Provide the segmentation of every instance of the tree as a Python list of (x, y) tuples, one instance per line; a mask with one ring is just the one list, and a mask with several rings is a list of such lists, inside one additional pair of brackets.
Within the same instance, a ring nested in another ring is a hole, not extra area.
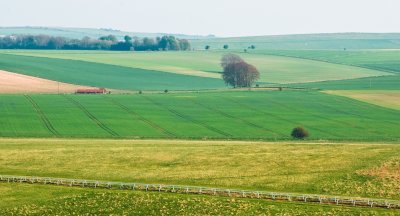
[(253, 50), (256, 48), (253, 44), (252, 46), (251, 44), (250, 49), (254, 49)]
[(304, 127), (300, 126), (295, 128), (294, 128), (291, 133), (291, 136), (296, 139), (304, 139), (308, 137), (309, 137), (310, 134), (309, 133)]
[(208, 46), (207, 44), (205, 47), (205, 50), (209, 50), (210, 48), (209, 44)]
[(223, 49), (228, 49), (229, 47), (229, 45), (225, 45), (224, 44)]
[(98, 39), (101, 40), (106, 41), (110, 41), (114, 43), (115, 42), (116, 42), (119, 40), (115, 37), (117, 36), (111, 35), (107, 35), (109, 36), (102, 36)]
[(222, 77), (226, 84), (235, 87), (233, 88), (240, 87), (250, 87), (257, 80), (258, 80), (260, 75), (258, 71), (254, 66), (247, 63), (237, 55), (231, 54), (227, 54), (222, 57), (221, 61), (221, 65), (223, 68), (223, 72)]
[(132, 37), (131, 37), (127, 35), (124, 37), (125, 42), (128, 43), (132, 43)]

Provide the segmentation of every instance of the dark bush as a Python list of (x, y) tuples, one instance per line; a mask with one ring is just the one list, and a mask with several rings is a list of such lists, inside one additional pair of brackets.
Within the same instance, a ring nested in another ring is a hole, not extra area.
[(310, 134), (309, 133), (304, 127), (300, 126), (295, 128), (292, 130), (291, 136), (296, 139), (304, 139), (308, 137), (309, 137)]
[(137, 93), (142, 94), (142, 91), (141, 90)]
[(165, 88), (164, 93), (168, 93), (168, 90), (166, 89)]

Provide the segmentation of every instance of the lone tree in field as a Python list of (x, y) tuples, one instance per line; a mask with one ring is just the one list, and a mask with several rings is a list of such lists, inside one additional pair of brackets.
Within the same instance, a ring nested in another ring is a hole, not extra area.
[(209, 44), (208, 46), (207, 44), (205, 47), (205, 50), (209, 50), (210, 48)]
[(221, 65), (223, 68), (223, 72), (222, 77), (226, 84), (235, 87), (233, 88), (240, 87), (251, 87), (254, 82), (259, 79), (260, 75), (258, 71), (254, 66), (247, 63), (239, 56), (234, 54), (227, 54), (222, 57), (221, 61)]
[(224, 44), (223, 49), (228, 49), (229, 47), (229, 45), (225, 45)]
[(304, 139), (308, 137), (309, 137), (309, 133), (304, 127), (300, 126), (295, 128), (292, 131), (291, 136), (296, 139)]

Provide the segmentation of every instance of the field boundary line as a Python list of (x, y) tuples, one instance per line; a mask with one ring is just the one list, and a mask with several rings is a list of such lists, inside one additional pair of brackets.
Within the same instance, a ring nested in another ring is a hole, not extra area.
[(209, 130), (224, 136), (228, 138), (233, 136), (232, 135), (232, 134), (220, 130), (207, 124), (200, 121), (194, 119), (177, 111), (166, 106), (147, 97), (143, 97), (145, 98), (149, 101), (158, 106), (162, 108), (167, 110), (173, 114), (185, 120), (201, 126)]
[(171, 132), (164, 128), (154, 122), (150, 120), (149, 120), (131, 109), (119, 102), (118, 102), (112, 98), (108, 97), (103, 97), (105, 98), (115, 105), (126, 111), (129, 114), (135, 116), (141, 121), (153, 128), (171, 137), (177, 137), (177, 135), (172, 132)]
[(400, 200), (379, 199), (355, 197), (335, 196), (328, 195), (308, 194), (292, 193), (272, 192), (249, 190), (228, 189), (190, 186), (156, 184), (134, 183), (106, 181), (77, 179), (25, 176), (0, 175), (0, 182), (53, 185), (73, 187), (91, 188), (96, 189), (106, 189), (123, 190), (172, 193), (185, 194), (197, 194), (214, 196), (229, 197), (253, 199), (259, 199), (292, 202), (299, 202), (351, 206), (378, 208), (395, 209), (400, 209)]
[(50, 132), (56, 136), (60, 136), (59, 132), (56, 130), (50, 121), (40, 107), (34, 100), (31, 96), (27, 95), (24, 95), (26, 99), (30, 102), (37, 114), (42, 121), (45, 126)]
[(108, 126), (103, 123), (98, 119), (83, 106), (82, 104), (75, 100), (65, 95), (63, 96), (68, 99), (68, 100), (74, 104), (80, 109), (95, 123), (101, 128), (105, 131), (108, 132), (111, 136), (115, 137), (119, 137), (119, 134), (113, 130), (108, 127)]

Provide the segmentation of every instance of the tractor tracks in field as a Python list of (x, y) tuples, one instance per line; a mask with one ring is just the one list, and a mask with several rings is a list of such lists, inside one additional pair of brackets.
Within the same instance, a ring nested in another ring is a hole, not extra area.
[(232, 137), (233, 135), (227, 132), (222, 131), (205, 123), (192, 118), (189, 116), (183, 114), (160, 103), (153, 100), (147, 97), (143, 97), (152, 103), (162, 108), (167, 110), (171, 113), (180, 118), (190, 122), (197, 125), (201, 126), (209, 130), (224, 136), (227, 137)]
[[(294, 121), (280, 116), (269, 112), (265, 112), (264, 110), (255, 108), (246, 104), (240, 102), (227, 97), (220, 97), (226, 100), (230, 101), (248, 109), (253, 111), (262, 113), (268, 116), (271, 116), (282, 121), (283, 121), (290, 123), (295, 125), (293, 126), (299, 125), (299, 122)], [(332, 136), (336, 136), (326, 131), (322, 130), (318, 128), (312, 127), (313, 130), (318, 131), (322, 133), (327, 134)], [(286, 134), (285, 137), (287, 137)]]
[(148, 125), (152, 128), (165, 134), (169, 136), (170, 137), (177, 137), (177, 135), (172, 132), (171, 132), (157, 124), (150, 120), (149, 120), (126, 106), (117, 101), (112, 98), (108, 97), (105, 96), (106, 100), (108, 100), (113, 104), (119, 107), (123, 110), (127, 112), (129, 114), (135, 117), (144, 123)]
[(285, 136), (284, 134), (277, 132), (271, 130), (260, 125), (258, 125), (245, 119), (235, 116), (232, 115), (220, 110), (206, 105), (201, 103), (200, 102), (193, 99), (190, 101), (197, 105), (209, 110), (213, 112), (217, 113), (222, 116), (238, 121), (240, 121), (245, 124), (249, 126), (254, 128), (263, 130), (267, 132), (272, 133), (275, 135)]
[(119, 137), (119, 134), (113, 130), (103, 123), (98, 119), (91, 113), (80, 103), (76, 100), (75, 100), (68, 96), (64, 95), (65, 98), (75, 105), (85, 113), (87, 117), (88, 117), (101, 128), (112, 136), (115, 137)]
[(50, 121), (40, 107), (31, 96), (27, 95), (24, 95), (25, 97), (30, 103), (33, 107), (38, 116), (41, 120), (46, 128), (54, 135), (56, 136), (60, 136), (59, 132), (56, 130)]

